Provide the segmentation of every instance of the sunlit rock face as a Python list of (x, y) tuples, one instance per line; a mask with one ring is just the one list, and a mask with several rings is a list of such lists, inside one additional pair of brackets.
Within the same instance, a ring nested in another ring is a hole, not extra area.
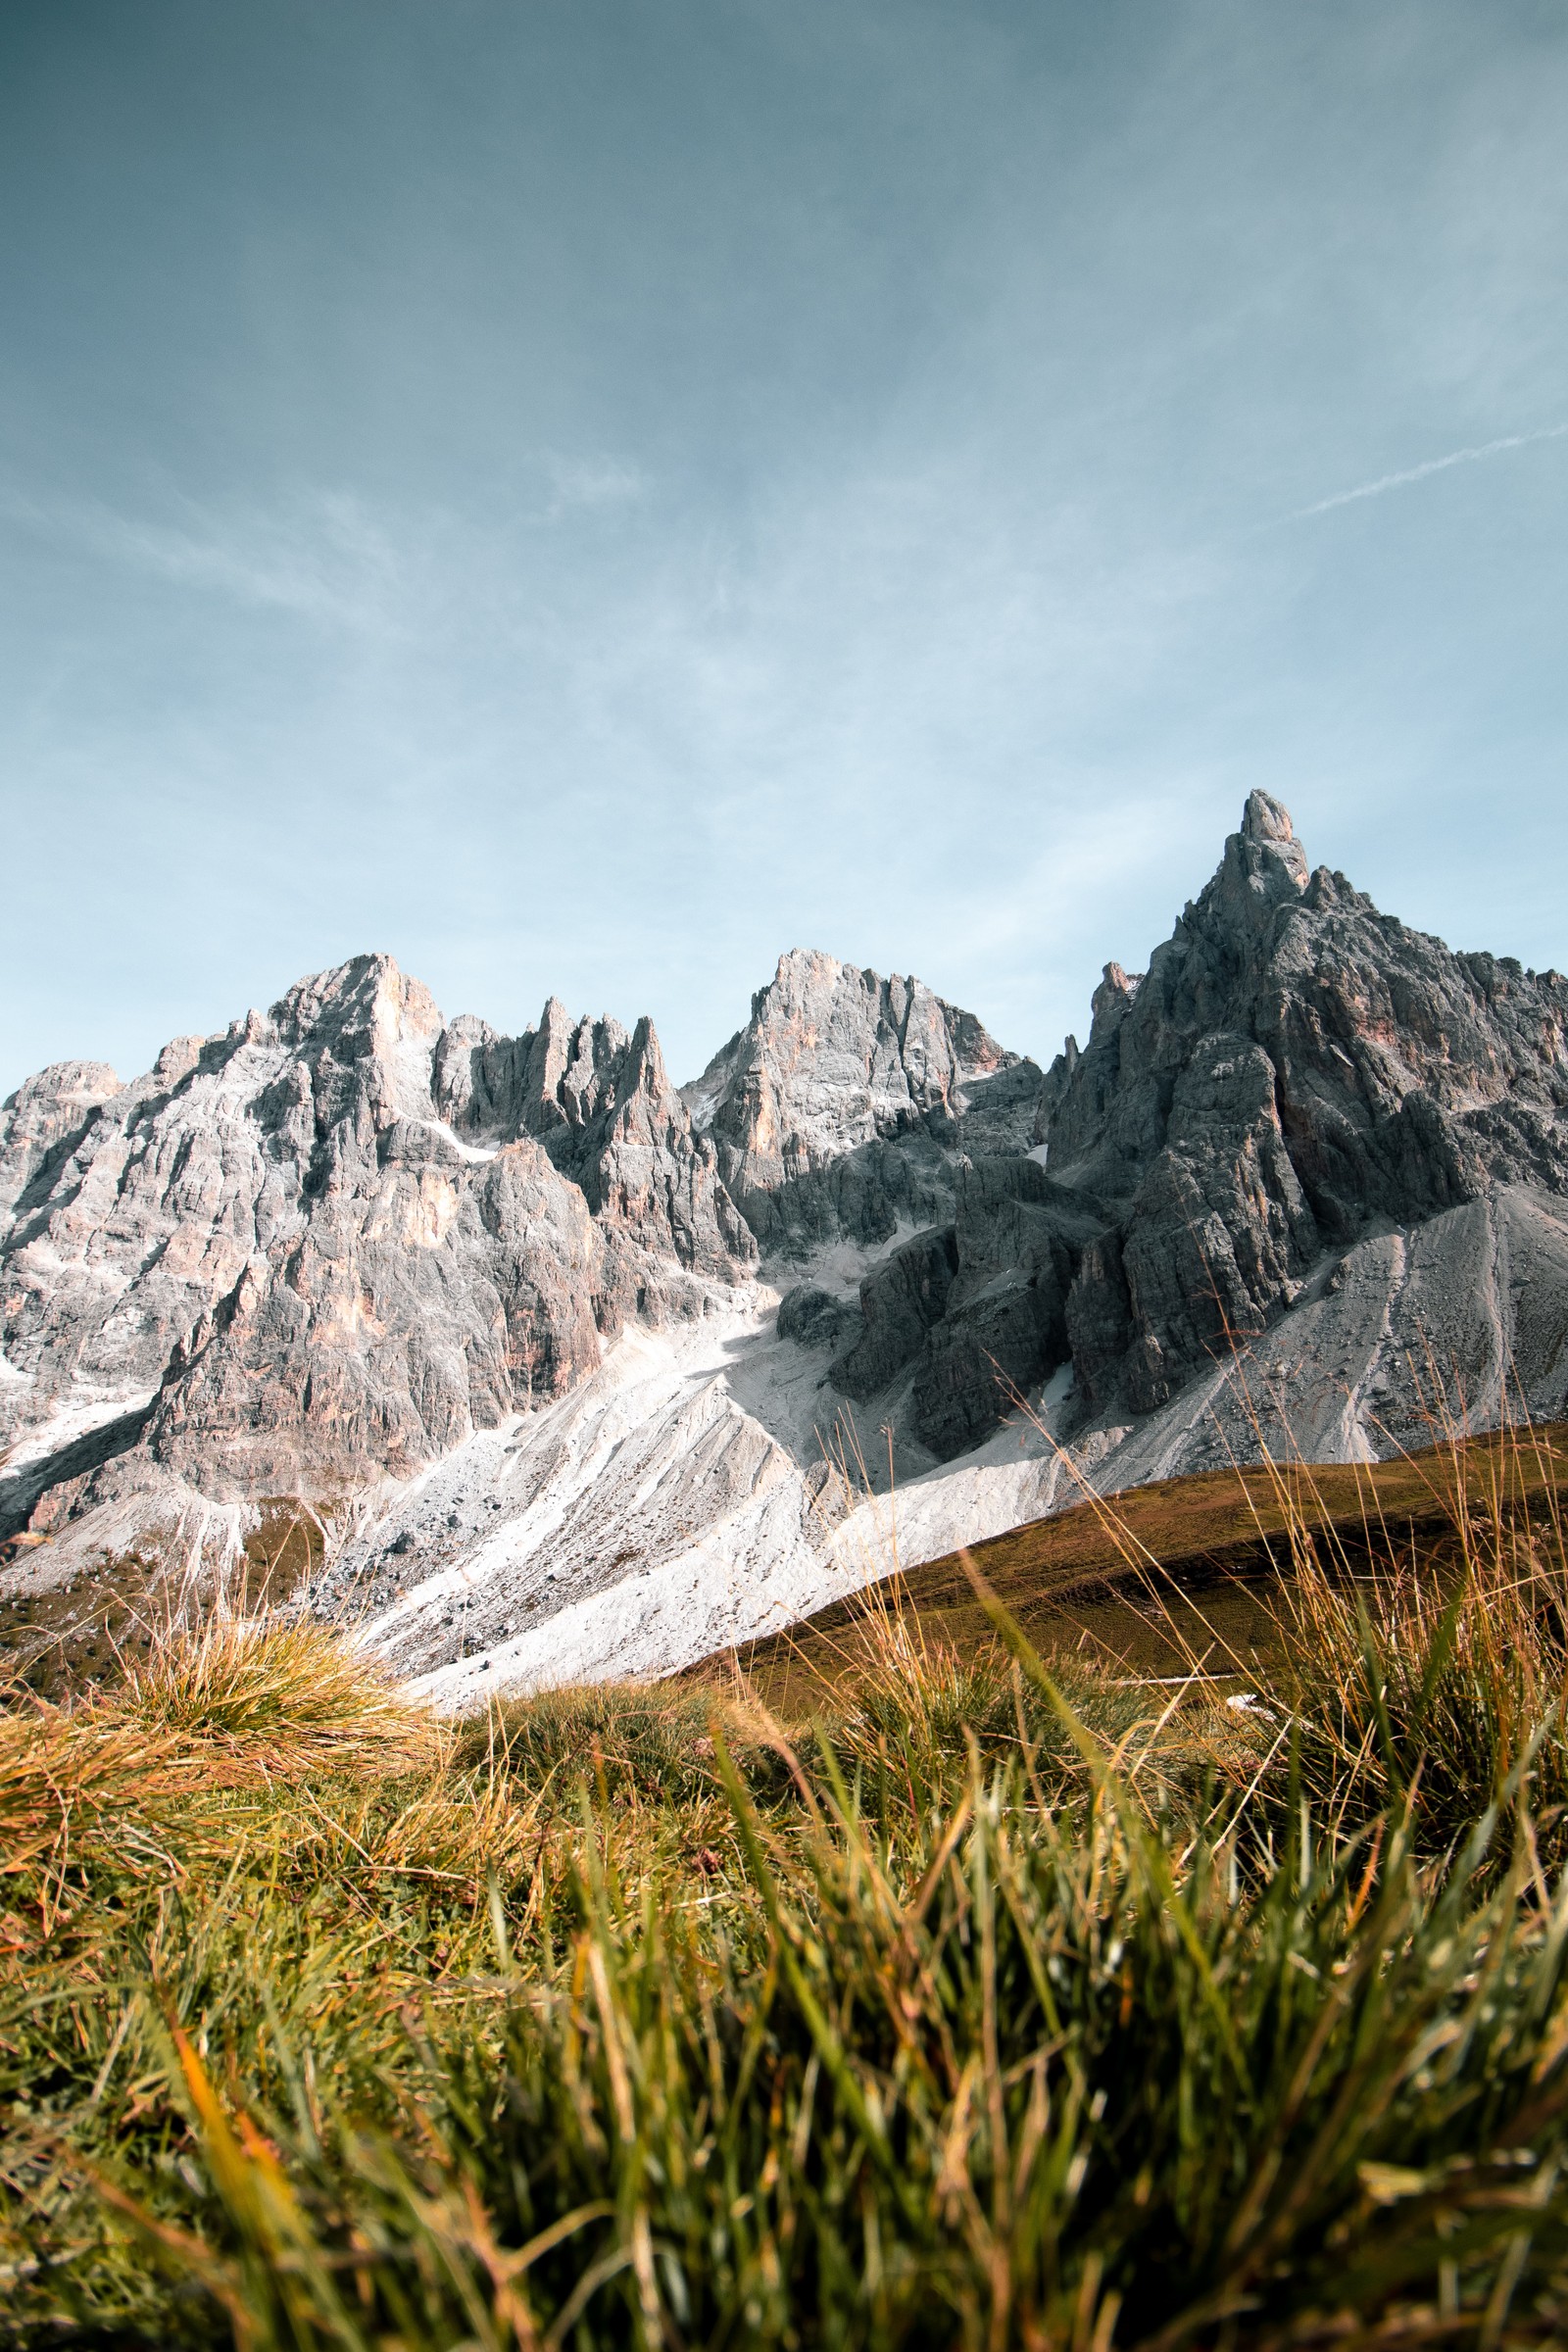
[(0, 1339), (7, 1370), (0, 1405), (13, 1444), (56, 1417), (146, 1411), (138, 1445), (150, 1460), (221, 1496), (339, 1491), (387, 1472), (404, 1476), (509, 1413), (564, 1393), (592, 1369), (627, 1318), (702, 1312), (701, 1277), (741, 1280), (757, 1252), (665, 1074), (650, 1025), (569, 1024), (554, 1002), (537, 1031), (507, 1040), (471, 1021), (448, 1026), (426, 992), (380, 956), (301, 982), (275, 1005), (208, 1040), (179, 1040), (146, 1078), (123, 1088), (105, 1069), (74, 1063), (28, 1083), (6, 1108), (0, 1161), (12, 1197), (1, 1251)]
[(883, 977), (815, 953), (795, 951), (781, 957), (773, 981), (754, 997), (750, 1020), (684, 1094), (695, 1123), (714, 1143), (725, 1185), (767, 1251), (788, 1262), (835, 1240), (885, 1244), (900, 1228), (952, 1215), (957, 1162), (972, 1152), (1027, 1149), (1040, 1093), (1037, 1065), (1002, 1049), (973, 1015), (940, 1000), (916, 978)]

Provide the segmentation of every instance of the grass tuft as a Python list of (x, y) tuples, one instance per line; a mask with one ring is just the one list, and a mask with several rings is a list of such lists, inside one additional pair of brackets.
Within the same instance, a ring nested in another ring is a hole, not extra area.
[(220, 1768), (229, 1761), (254, 1774), (293, 1774), (310, 1770), (375, 1772), (406, 1770), (430, 1759), (435, 1739), (429, 1717), (403, 1699), (384, 1669), (327, 1627), (267, 1616), (223, 1615), (210, 1617), (193, 1633), (174, 1628), (160, 1637), (144, 1657), (131, 1659), (113, 1701), (117, 1717), (178, 1742), (182, 1753)]

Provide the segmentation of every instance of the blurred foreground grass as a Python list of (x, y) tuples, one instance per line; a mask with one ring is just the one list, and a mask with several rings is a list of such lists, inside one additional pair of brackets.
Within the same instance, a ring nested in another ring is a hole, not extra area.
[(365, 1662), (315, 1630), (225, 1622), (163, 1644), (113, 1692), (58, 1710), (19, 1693), (0, 1721), (0, 2340), (14, 2344), (292, 2347), (831, 2345), (1138, 2347), (1558, 2342), (1568, 2331), (1568, 1918), (1564, 1682), (1568, 1566), (1551, 1480), (1527, 1511), (1461, 1475), (1444, 1542), (1351, 1564), (1287, 1507), (1273, 1682), (1239, 1707), (1203, 1679), (1156, 1688), (1079, 1654), (1040, 1663), (1008, 1618), (960, 1650), (895, 1593), (872, 1597), (843, 1637), (845, 1667), (815, 1716), (776, 1722), (745, 1683), (563, 1690), (445, 1729), (409, 1712)]

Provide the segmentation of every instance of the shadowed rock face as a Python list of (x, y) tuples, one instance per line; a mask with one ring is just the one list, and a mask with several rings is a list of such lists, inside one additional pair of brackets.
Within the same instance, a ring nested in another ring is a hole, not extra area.
[(600, 1362), (601, 1341), (637, 1313), (655, 1318), (702, 1310), (695, 1275), (735, 1281), (755, 1259), (756, 1246), (717, 1178), (713, 1147), (695, 1138), (646, 1021), (629, 1036), (611, 1022), (572, 1024), (553, 1002), (538, 1030), (508, 1040), (471, 1021), (447, 1026), (426, 992), (379, 956), (303, 981), (272, 1007), (209, 1040), (178, 1040), (148, 1078), (122, 1088), (99, 1065), (65, 1064), (23, 1087), (0, 1119), (0, 1170), (11, 1211), (0, 1245), (0, 1413), (12, 1438), (69, 1412), (69, 1431), (151, 1401), (140, 1453), (220, 1499), (279, 1492), (332, 1493), (388, 1471), (402, 1476), (519, 1407), (562, 1394)]
[(1029, 1139), (1041, 1083), (1037, 1066), (1002, 1050), (973, 1015), (950, 1005), (914, 978), (885, 978), (819, 954), (796, 951), (781, 956), (773, 982), (754, 997), (751, 1019), (684, 1094), (696, 1127), (713, 1140), (724, 1184), (767, 1252), (798, 1258), (824, 1241), (886, 1242), (903, 1223), (925, 1224), (953, 1214), (955, 1160), (960, 1150), (1023, 1149)]
[(945, 1315), (956, 1268), (956, 1250), (953, 1228), (929, 1228), (893, 1250), (860, 1286), (861, 1326), (849, 1347), (834, 1360), (830, 1376), (841, 1395), (865, 1402), (921, 1354), (929, 1335)]
[(1066, 1313), (1075, 1361), (1091, 1392), (1145, 1412), (1163, 1402), (1232, 1337), (1252, 1338), (1293, 1302), (1312, 1262), (1383, 1221), (1419, 1223), (1505, 1182), (1568, 1192), (1568, 981), (1485, 955), (1461, 955), (1383, 914), (1340, 875), (1309, 868), (1283, 808), (1254, 792), (1216, 874), (1138, 979), (1107, 966), (1083, 1053), (1071, 1045), (1049, 1075), (1042, 1123), (1052, 1174), (1108, 1204), (1110, 1232), (1080, 1263)]
[(1066, 1302), (1085, 1250), (1102, 1230), (1104, 1213), (1098, 1202), (1055, 1184), (1034, 1158), (994, 1156), (975, 1161), (960, 1174), (954, 1238), (956, 1270), (944, 1314), (923, 1348), (912, 1391), (913, 1415), (922, 1440), (940, 1459), (951, 1459), (979, 1443), (993, 1430), (1013, 1395), (1027, 1392), (1069, 1356)]
[[(763, 1238), (840, 1229), (865, 1239), (893, 1234), (896, 1209), (929, 1226), (875, 1264), (860, 1283), (860, 1327), (838, 1333), (829, 1376), (842, 1395), (863, 1403), (906, 1376), (908, 1425), (929, 1453), (947, 1461), (985, 1439), (1013, 1397), (1070, 1362), (1080, 1402), (1101, 1413), (1152, 1414), (1291, 1311), (1327, 1256), (1379, 1230), (1415, 1227), (1505, 1185), (1568, 1194), (1568, 983), (1491, 956), (1459, 955), (1381, 913), (1341, 876), (1309, 866), (1284, 808), (1253, 792), (1215, 875), (1140, 977), (1106, 966), (1082, 1053), (1074, 1041), (1032, 1091), (1034, 1155), (1004, 1123), (984, 1137), (969, 1102), (1034, 1074), (982, 1047), (979, 1085), (928, 1048), (921, 1067), (942, 1069), (946, 1090), (936, 1116), (902, 1073), (890, 985), (811, 958), (789, 958), (742, 1037), (718, 1059), (713, 1133), (732, 1138), (724, 1164)], [(826, 1072), (848, 1087), (863, 1066), (881, 1078), (855, 1093), (862, 1126), (882, 1111), (883, 1138), (872, 1148), (854, 1126), (846, 1159), (827, 1163)], [(857, 1219), (847, 1170), (873, 1148), (882, 1216)]]

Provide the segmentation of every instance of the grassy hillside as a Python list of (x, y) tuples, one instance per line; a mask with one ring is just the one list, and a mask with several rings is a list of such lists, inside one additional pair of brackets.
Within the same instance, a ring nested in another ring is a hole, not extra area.
[[(1258, 1703), (1226, 1705), (1226, 1684), (1171, 1685), (1058, 1649), (1048, 1669), (999, 1604), (966, 1583), (949, 1609), (889, 1595), (832, 1629), (834, 1669), (800, 1681), (787, 1717), (743, 1679), (555, 1693), (462, 1728), (433, 1727), (323, 1635), (270, 1622), (162, 1642), (116, 1690), (62, 1708), (18, 1691), (0, 1721), (0, 2342), (284, 2348), (833, 2345), (1141, 2347), (1556, 2342), (1568, 2328), (1568, 1896), (1558, 1881), (1568, 1804), (1564, 1680), (1568, 1575), (1550, 1448), (1518, 1444), (1448, 1460), (1447, 1516), (1335, 1536), (1282, 1490), (1270, 1538), (1285, 1563)], [(1196, 1512), (1166, 1526), (1171, 1556), (1212, 1558), (1223, 1541)], [(1054, 1555), (1063, 1586), (1108, 1567), (1088, 1545)]]
[[(1463, 1556), (1454, 1532), (1467, 1517), (1506, 1523), (1532, 1516), (1553, 1531), (1558, 1486), (1568, 1487), (1568, 1423), (1449, 1441), (1383, 1464), (1243, 1467), (1134, 1489), (1108, 1502), (1091, 1498), (951, 1555), (898, 1573), (901, 1603), (936, 1638), (963, 1651), (996, 1639), (975, 1585), (977, 1574), (1038, 1647), (1054, 1654), (1070, 1647), (1152, 1676), (1199, 1664), (1238, 1685), (1267, 1674), (1277, 1647), (1277, 1590), (1306, 1546), (1345, 1575), (1376, 1574), (1391, 1559), (1411, 1556), (1455, 1567)], [(786, 1632), (746, 1646), (740, 1660), (748, 1679), (779, 1709), (816, 1705), (856, 1679), (863, 1598), (832, 1604)]]

